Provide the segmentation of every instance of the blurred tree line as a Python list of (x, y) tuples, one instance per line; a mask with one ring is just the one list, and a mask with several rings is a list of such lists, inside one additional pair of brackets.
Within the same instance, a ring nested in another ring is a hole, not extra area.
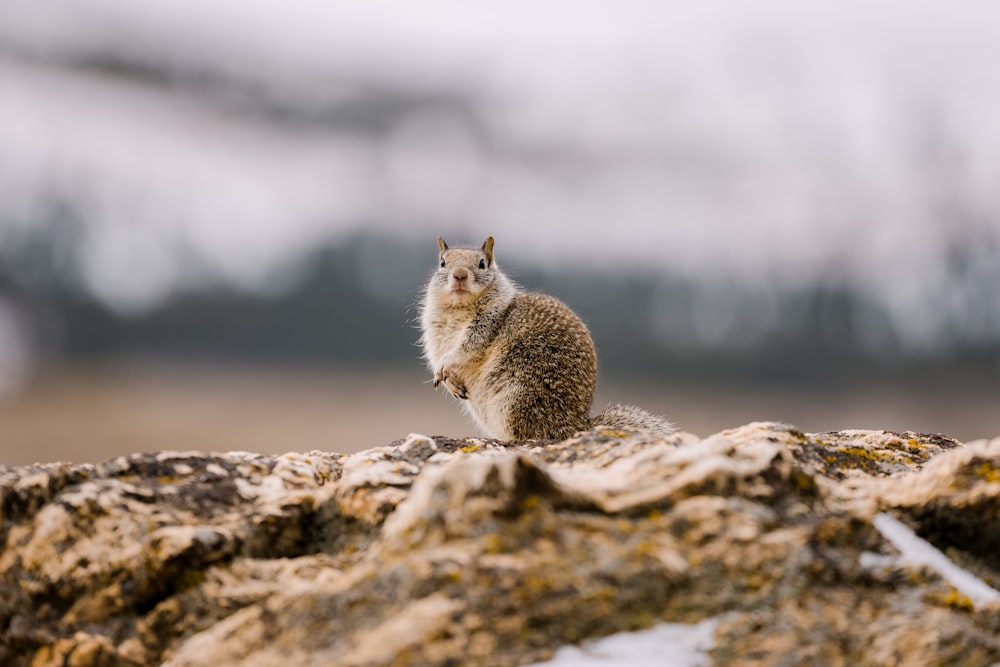
[[(314, 250), (297, 270), (297, 278), (265, 295), (221, 286), (178, 292), (159, 308), (127, 315), (111, 309), (83, 290), (64, 259), (66, 238), (20, 245), (17, 253), (0, 253), (0, 293), (25, 320), (42, 363), (99, 363), (124, 359), (405, 368), (420, 372), (417, 321), (420, 290), (437, 263), (435, 243), (364, 234)], [(597, 344), (604, 376), (679, 383), (732, 381), (760, 384), (959, 381), (996, 383), (1000, 341), (956, 341), (931, 349), (913, 350), (896, 341), (885, 313), (864, 295), (846, 288), (811, 284), (770, 294), (732, 283), (705, 285), (634, 269), (613, 274), (578, 269), (547, 272), (500, 258), (507, 272), (525, 287), (550, 293), (569, 303), (589, 325)]]

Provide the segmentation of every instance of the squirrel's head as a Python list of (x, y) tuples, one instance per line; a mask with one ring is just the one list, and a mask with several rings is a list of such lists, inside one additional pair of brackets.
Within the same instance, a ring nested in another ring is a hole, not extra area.
[(479, 249), (465, 248), (450, 248), (444, 240), (439, 237), (439, 268), (430, 282), (440, 298), (450, 305), (461, 306), (475, 301), (496, 282), (498, 272), (493, 255), (494, 238), (490, 235)]

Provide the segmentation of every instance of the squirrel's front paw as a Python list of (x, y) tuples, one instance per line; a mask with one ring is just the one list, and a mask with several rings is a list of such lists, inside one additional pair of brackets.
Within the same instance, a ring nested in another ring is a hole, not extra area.
[(464, 400), (468, 398), (468, 394), (467, 389), (464, 384), (452, 374), (447, 372), (443, 366), (435, 373), (434, 382), (434, 388), (443, 383), (448, 392), (452, 394), (456, 398)]
[(468, 392), (463, 382), (451, 376), (445, 378), (444, 383), (447, 390), (455, 397), (462, 400), (468, 400)]

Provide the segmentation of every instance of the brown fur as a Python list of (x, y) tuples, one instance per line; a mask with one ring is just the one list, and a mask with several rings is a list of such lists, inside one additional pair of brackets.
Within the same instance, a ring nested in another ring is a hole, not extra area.
[(493, 343), (498, 351), (497, 362), (488, 369), (487, 384), (516, 386), (520, 388), (509, 409), (506, 436), (515, 439), (542, 438), (565, 438), (590, 427), (589, 413), (596, 385), (597, 373), (596, 353), (589, 333), (582, 321), (565, 305), (552, 297), (538, 294), (523, 293), (516, 296), (507, 310), (504, 325), (498, 331)]

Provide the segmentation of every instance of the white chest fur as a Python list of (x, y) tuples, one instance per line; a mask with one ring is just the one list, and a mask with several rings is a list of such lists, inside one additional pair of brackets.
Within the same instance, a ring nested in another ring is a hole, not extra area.
[(446, 363), (456, 363), (463, 342), (466, 338), (472, 318), (471, 313), (464, 309), (454, 309), (441, 307), (436, 301), (435, 297), (430, 295), (422, 316), (422, 345), (428, 366), (433, 373)]

